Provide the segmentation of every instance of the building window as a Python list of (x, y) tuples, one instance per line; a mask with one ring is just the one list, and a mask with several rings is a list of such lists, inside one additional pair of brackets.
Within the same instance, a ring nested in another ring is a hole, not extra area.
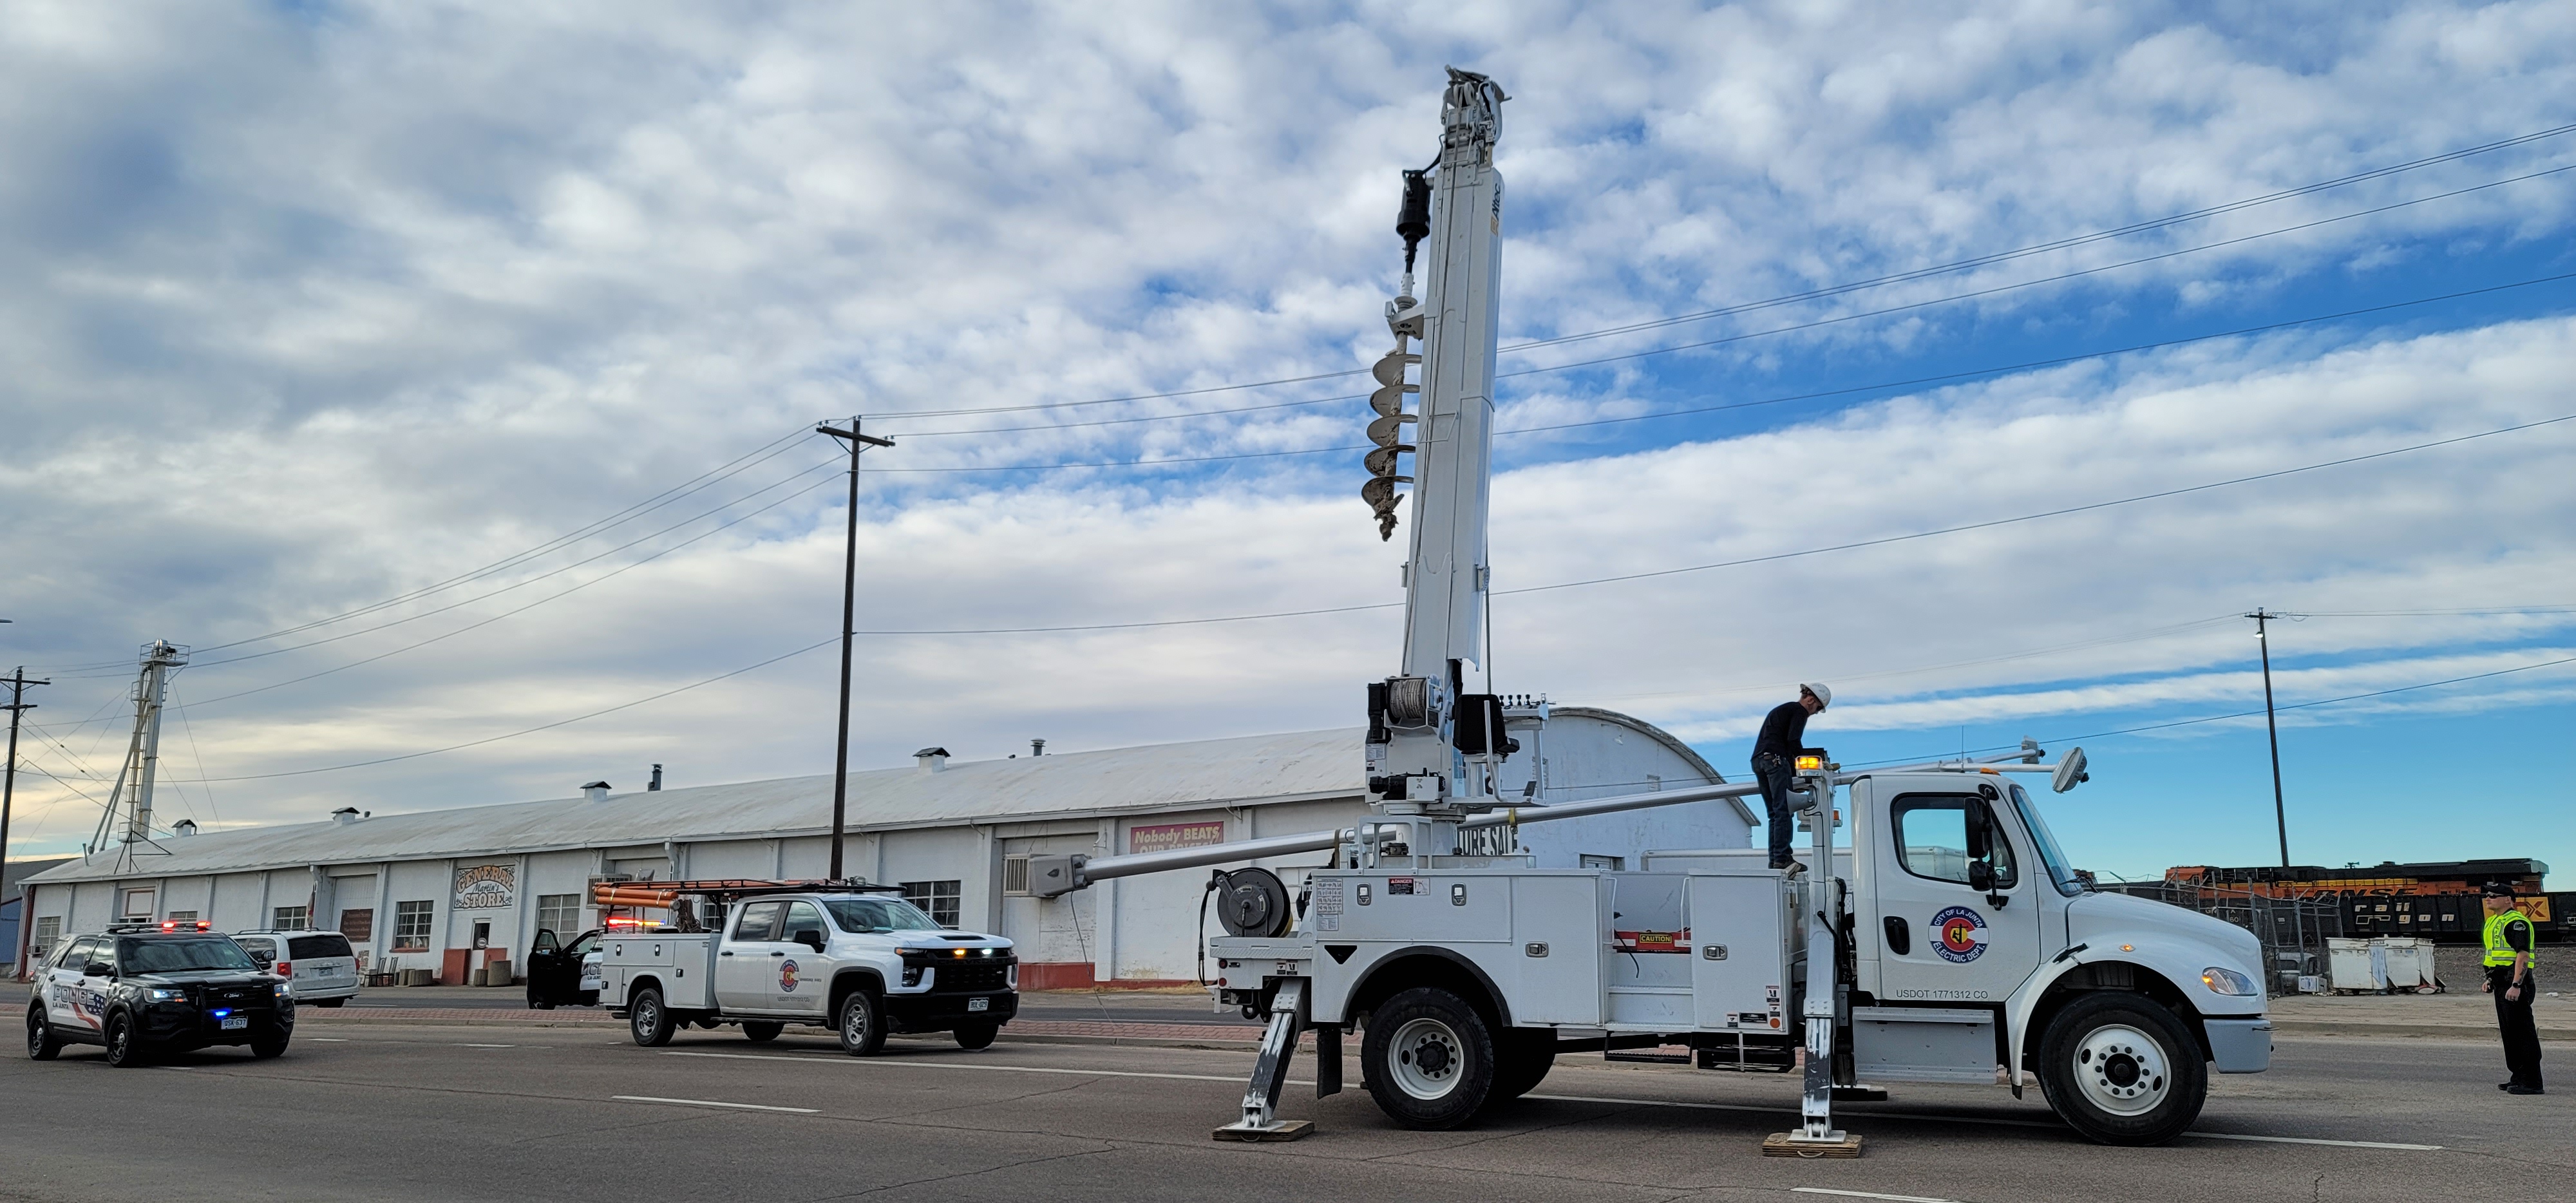
[(1004, 856), (1002, 863), (1002, 893), (1007, 896), (1029, 896), (1029, 856), (1023, 853)]
[(309, 927), (310, 917), (310, 906), (286, 906), (274, 907), (272, 911), (272, 928), (276, 930), (301, 930)]
[(1579, 859), (1579, 867), (1587, 869), (1598, 869), (1616, 871), (1624, 871), (1624, 857), (1594, 854), (1580, 854)]
[(164, 918), (175, 921), (193, 921), (199, 917), (199, 912), (195, 910), (171, 910)]
[(926, 913), (936, 922), (945, 927), (955, 928), (960, 922), (961, 880), (946, 880), (942, 881), (916, 881), (899, 883), (904, 898)]
[(154, 912), (157, 890), (149, 888), (124, 890), (122, 894), (124, 917), (131, 920), (149, 920)]
[(56, 947), (61, 936), (62, 920), (61, 916), (44, 916), (36, 919), (31, 942), (31, 960), (41, 960), (51, 950)]
[(433, 900), (397, 902), (392, 951), (423, 951), (428, 949), (432, 922)]
[(574, 893), (544, 894), (537, 897), (537, 929), (556, 933), (560, 940), (568, 941), (583, 929), (579, 894)]
[(364, 909), (345, 909), (340, 912), (338, 930), (353, 943), (371, 943), (374, 912), (372, 908)]

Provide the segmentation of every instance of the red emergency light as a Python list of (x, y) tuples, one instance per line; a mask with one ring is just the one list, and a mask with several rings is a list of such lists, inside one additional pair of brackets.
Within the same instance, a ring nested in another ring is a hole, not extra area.
[(210, 920), (165, 920), (160, 925), (160, 930), (164, 932), (195, 931), (206, 931), (210, 929)]

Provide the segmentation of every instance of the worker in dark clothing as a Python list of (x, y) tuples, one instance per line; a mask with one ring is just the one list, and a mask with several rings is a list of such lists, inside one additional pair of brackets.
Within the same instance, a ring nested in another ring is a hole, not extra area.
[(2492, 882), (2484, 887), (2484, 961), (2486, 979), (2482, 988), (2493, 995), (2510, 1078), (2498, 1088), (2515, 1095), (2543, 1095), (2540, 1063), (2542, 1054), (2533, 1016), (2534, 977), (2533, 926), (2517, 906), (2510, 885)]
[(1827, 685), (1802, 683), (1798, 700), (1775, 707), (1765, 718), (1754, 745), (1751, 766), (1767, 808), (1770, 868), (1795, 872), (1800, 868), (1792, 855), (1793, 821), (1788, 798), (1797, 754), (1803, 746), (1805, 725), (1810, 716), (1825, 710), (1832, 696)]

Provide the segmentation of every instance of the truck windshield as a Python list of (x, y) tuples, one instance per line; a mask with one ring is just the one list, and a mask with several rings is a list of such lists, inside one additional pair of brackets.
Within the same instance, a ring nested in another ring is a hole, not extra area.
[(940, 925), (907, 902), (899, 899), (828, 899), (823, 904), (844, 932), (860, 934), (913, 930), (940, 930)]
[(2073, 897), (2085, 892), (2086, 886), (2069, 862), (2032, 800), (2020, 785), (2014, 784), (2009, 787), (2013, 803), (2024, 823), (2053, 883), (2062, 895)]

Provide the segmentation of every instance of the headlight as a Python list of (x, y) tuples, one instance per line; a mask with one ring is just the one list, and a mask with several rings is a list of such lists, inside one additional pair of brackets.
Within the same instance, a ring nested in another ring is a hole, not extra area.
[(281, 981), (274, 984), (275, 995), (282, 998), (291, 996), (292, 992), (291, 983)]
[(2213, 966), (2204, 969), (2201, 978), (2204, 985), (2214, 993), (2229, 996), (2251, 996), (2259, 992), (2255, 981), (2246, 975), (2226, 968)]
[(185, 997), (183, 989), (155, 988), (149, 991), (150, 1000), (156, 1002), (164, 1002), (180, 1000)]
[(923, 968), (916, 966), (907, 965), (902, 968), (901, 977), (902, 984), (908, 987), (920, 985), (923, 975)]

